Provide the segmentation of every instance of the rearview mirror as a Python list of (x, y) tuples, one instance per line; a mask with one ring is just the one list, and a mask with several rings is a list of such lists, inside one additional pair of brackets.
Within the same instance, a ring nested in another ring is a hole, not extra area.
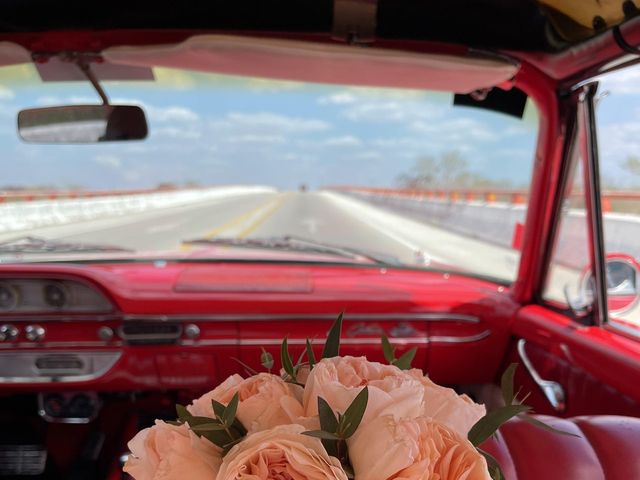
[(119, 105), (72, 105), (64, 106), (21, 110), (18, 115), (18, 131), (20, 136), (24, 141), (32, 143), (92, 143), (109, 141), (140, 140), (146, 138), (148, 131), (146, 118), (143, 110), (139, 106)]

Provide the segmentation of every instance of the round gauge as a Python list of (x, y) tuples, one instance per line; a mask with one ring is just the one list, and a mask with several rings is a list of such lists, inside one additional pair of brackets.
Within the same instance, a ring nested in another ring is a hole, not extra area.
[(11, 285), (4, 283), (0, 283), (0, 311), (10, 311), (14, 309), (19, 303), (19, 294), (17, 289)]
[(62, 308), (67, 303), (68, 297), (68, 293), (66, 288), (62, 284), (58, 283), (50, 283), (45, 285), (43, 291), (44, 295), (44, 299), (47, 305), (54, 308)]

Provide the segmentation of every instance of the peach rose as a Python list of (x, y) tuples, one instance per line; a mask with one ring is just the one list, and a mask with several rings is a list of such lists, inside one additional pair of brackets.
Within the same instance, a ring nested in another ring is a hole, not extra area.
[(299, 425), (284, 425), (267, 430), (251, 434), (240, 443), (233, 447), (225, 457), (218, 474), (217, 480), (258, 480), (275, 479), (314, 480), (348, 480), (346, 475), (337, 459), (328, 455), (319, 439), (300, 434), (306, 429)]
[(264, 430), (283, 424), (296, 423), (297, 419), (303, 415), (302, 405), (299, 400), (299, 393), (294, 390), (300, 387), (286, 383), (278, 376), (267, 373), (260, 373), (244, 380), (240, 375), (232, 375), (212, 391), (195, 400), (187, 408), (192, 415), (214, 417), (211, 399), (227, 405), (235, 393), (238, 392), (239, 402), (236, 416), (249, 432)]
[(128, 444), (131, 453), (124, 467), (124, 472), (128, 473), (136, 480), (181, 480), (185, 478), (192, 480), (210, 480), (215, 478), (222, 461), (221, 450), (203, 437), (199, 437), (195, 434), (185, 425), (175, 426), (156, 420), (156, 425), (139, 432)]
[(423, 415), (432, 418), (437, 421), (446, 425), (460, 434), (465, 437), (473, 425), (487, 413), (484, 405), (477, 404), (466, 395), (459, 395), (452, 389), (440, 386), (431, 381), (428, 377), (424, 376), (422, 371), (418, 369), (412, 369), (407, 373), (420, 381), (424, 388), (424, 404)]
[(348, 441), (349, 455), (357, 480), (490, 480), (486, 461), (466, 438), (446, 426), (427, 417), (397, 420), (390, 416), (382, 416), (374, 419), (357, 431), (355, 435)]
[(364, 386), (368, 386), (369, 394), (367, 408), (361, 423), (366, 423), (370, 419), (383, 414), (392, 414), (397, 418), (416, 417), (422, 414), (424, 408), (423, 404), (424, 388), (421, 381), (394, 366), (367, 361), (365, 357), (354, 357), (347, 356), (324, 359), (316, 364), (309, 374), (303, 396), (304, 415), (311, 416), (317, 415), (317, 397), (323, 397), (335, 411), (344, 412)]

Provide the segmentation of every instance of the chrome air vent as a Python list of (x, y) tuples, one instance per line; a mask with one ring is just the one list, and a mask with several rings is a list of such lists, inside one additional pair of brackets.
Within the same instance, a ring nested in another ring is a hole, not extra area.
[(0, 444), (0, 476), (31, 476), (42, 475), (45, 471), (47, 456), (47, 450), (43, 445), (29, 444), (8, 445), (4, 444)]
[(145, 321), (143, 322), (127, 322), (118, 329), (118, 334), (124, 341), (130, 344), (167, 344), (176, 343), (182, 333), (182, 325), (177, 323)]

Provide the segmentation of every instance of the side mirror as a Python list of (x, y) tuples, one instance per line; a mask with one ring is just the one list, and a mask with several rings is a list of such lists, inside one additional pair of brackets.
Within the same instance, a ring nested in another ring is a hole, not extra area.
[[(622, 313), (632, 308), (637, 302), (640, 297), (640, 264), (630, 255), (616, 253), (607, 255), (606, 266), (607, 297), (608, 309), (610, 313)], [(591, 271), (588, 271), (582, 281), (583, 298), (593, 298), (593, 277)]]
[(139, 106), (119, 105), (72, 105), (22, 110), (18, 115), (18, 131), (21, 138), (25, 141), (31, 143), (92, 143), (110, 141), (139, 140), (146, 138), (148, 131), (147, 121), (143, 110)]

